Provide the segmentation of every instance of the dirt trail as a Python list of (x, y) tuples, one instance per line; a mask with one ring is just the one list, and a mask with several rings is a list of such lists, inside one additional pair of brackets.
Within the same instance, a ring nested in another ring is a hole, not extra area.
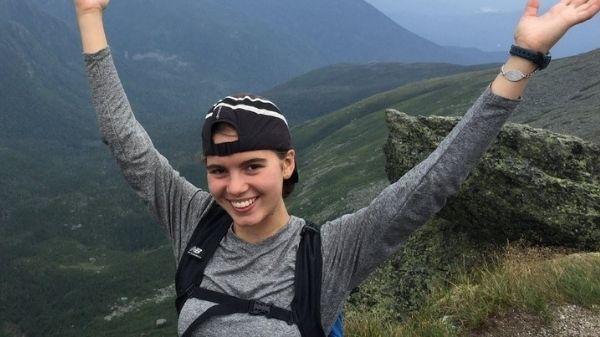
[(530, 314), (515, 312), (511, 312), (491, 319), (486, 328), (471, 334), (470, 337), (600, 337), (600, 307), (592, 310), (573, 305), (564, 305), (556, 307), (551, 310), (551, 318), (549, 322), (545, 322), (542, 318)]

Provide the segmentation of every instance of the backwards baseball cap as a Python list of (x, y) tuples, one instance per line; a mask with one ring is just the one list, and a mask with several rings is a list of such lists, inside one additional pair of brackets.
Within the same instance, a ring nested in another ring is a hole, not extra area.
[[(289, 128), (287, 121), (277, 106), (272, 102), (259, 96), (251, 94), (240, 94), (225, 97), (213, 105), (206, 115), (202, 133), (203, 152), (205, 156), (225, 156), (241, 152), (257, 150), (268, 150), (285, 151), (293, 148)], [(212, 141), (215, 125), (222, 122), (231, 125), (237, 132), (238, 139), (235, 141), (216, 144)], [(289, 179), (293, 183), (298, 182), (297, 167)]]

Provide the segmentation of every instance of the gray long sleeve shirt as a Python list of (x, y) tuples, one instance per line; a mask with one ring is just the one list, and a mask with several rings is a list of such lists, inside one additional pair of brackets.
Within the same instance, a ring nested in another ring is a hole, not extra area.
[[(398, 250), (410, 234), (444, 206), (447, 198), (457, 192), (460, 185), (497, 135), (502, 126), (519, 102), (494, 95), (488, 87), (462, 119), (431, 155), (381, 192), (367, 207), (323, 224), (321, 231), (322, 239), (323, 269), (321, 307), (323, 328), (326, 332), (330, 331), (348, 293), (368, 276), (376, 267)], [(128, 182), (145, 202), (153, 215), (171, 238), (175, 257), (179, 260), (201, 216), (213, 200), (209, 193), (193, 185), (180, 175), (154, 147), (147, 133), (135, 118), (123, 89), (113, 62), (110, 49), (106, 48), (94, 54), (84, 54), (86, 66), (103, 141), (108, 145)], [(305, 223), (303, 219), (292, 216), (290, 221), (279, 232), (259, 243), (253, 244), (243, 241), (230, 230), (224, 238), (208, 266), (202, 283), (203, 287), (243, 298), (261, 300), (289, 309), (293, 298), (295, 255), (300, 239), (300, 232)], [(244, 314), (210, 318), (195, 332), (195, 336), (280, 336), (301, 337), (297, 327), (278, 320)], [(185, 304), (179, 318), (178, 331), (180, 336), (193, 320), (214, 304), (196, 299), (189, 299)]]

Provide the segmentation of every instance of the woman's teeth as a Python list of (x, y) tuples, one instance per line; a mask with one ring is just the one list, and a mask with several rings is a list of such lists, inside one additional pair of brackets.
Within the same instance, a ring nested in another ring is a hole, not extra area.
[(245, 208), (251, 205), (255, 202), (256, 198), (250, 198), (252, 199), (248, 199), (239, 201), (230, 201), (234, 208)]

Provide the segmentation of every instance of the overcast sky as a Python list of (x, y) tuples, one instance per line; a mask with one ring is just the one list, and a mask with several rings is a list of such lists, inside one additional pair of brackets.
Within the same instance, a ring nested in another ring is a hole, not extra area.
[[(519, 11), (523, 9), (526, 3), (526, 0), (434, 0), (420, 1), (398, 0), (365, 0), (376, 7), (400, 9), (404, 9), (408, 12), (425, 13), (439, 14), (446, 13), (456, 14), (460, 13), (464, 14), (482, 12), (502, 12)], [(542, 0), (542, 7), (548, 7), (556, 2), (546, 0)]]

